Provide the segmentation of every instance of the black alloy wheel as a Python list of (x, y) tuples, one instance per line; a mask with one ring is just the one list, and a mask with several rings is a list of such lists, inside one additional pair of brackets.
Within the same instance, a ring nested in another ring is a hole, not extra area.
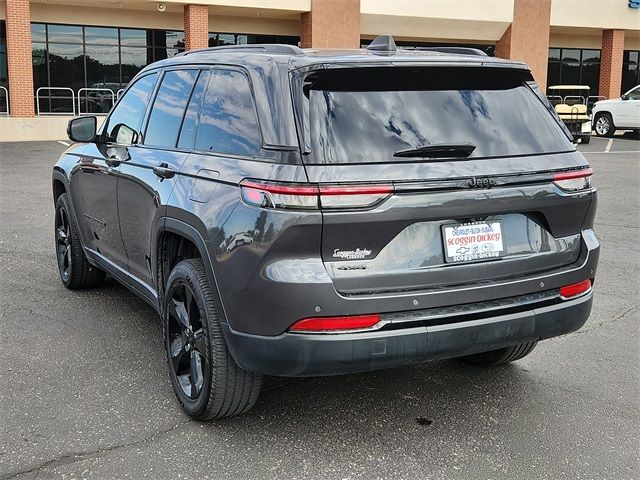
[(177, 385), (185, 397), (194, 400), (202, 393), (205, 380), (210, 373), (211, 368), (208, 350), (209, 343), (201, 312), (191, 288), (188, 284), (182, 281), (177, 281), (172, 285), (168, 295), (169, 300), (167, 345), (170, 358), (170, 367), (175, 378)]
[(73, 261), (72, 256), (71, 233), (68, 215), (64, 207), (60, 206), (56, 211), (55, 221), (56, 239), (56, 246), (58, 266), (63, 282), (68, 282), (71, 275)]
[(188, 415), (198, 420), (208, 420), (242, 414), (250, 410), (255, 404), (261, 389), (262, 379), (260, 375), (243, 370), (234, 361), (229, 352), (222, 330), (217, 299), (201, 258), (184, 259), (173, 267), (168, 279), (162, 309), (164, 341), (170, 381), (179, 402)]

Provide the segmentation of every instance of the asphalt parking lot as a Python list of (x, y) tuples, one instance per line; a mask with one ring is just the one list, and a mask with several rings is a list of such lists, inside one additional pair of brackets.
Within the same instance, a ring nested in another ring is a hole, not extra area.
[(602, 246), (592, 317), (579, 332), (540, 343), (534, 354), (512, 365), (484, 370), (447, 360), (374, 373), (302, 380), (269, 379), (255, 409), (243, 416), (206, 424), (188, 420), (175, 400), (165, 370), (160, 324), (155, 312), (113, 281), (98, 290), (67, 292), (59, 281), (53, 246), (53, 215), (50, 181), (51, 167), (65, 147), (57, 142), (0, 145), (0, 478), (184, 478), (451, 479), (628, 479), (640, 477), (640, 330), (640, 141), (618, 136), (613, 141), (597, 138), (580, 148), (595, 169), (594, 181), (600, 189), (596, 227)]

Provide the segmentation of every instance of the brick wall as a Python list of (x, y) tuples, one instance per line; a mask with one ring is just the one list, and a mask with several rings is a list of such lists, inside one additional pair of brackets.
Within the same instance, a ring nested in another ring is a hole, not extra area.
[(10, 112), (11, 116), (24, 117), (34, 117), (34, 99), (30, 20), (30, 9), (28, 0), (6, 0), (5, 8), (7, 54)]
[(496, 46), (496, 57), (522, 61), (528, 64), (537, 83), (544, 93), (546, 89), (550, 27), (551, 0), (514, 0), (514, 8), (513, 23), (507, 30)]
[(306, 48), (360, 48), (360, 0), (311, 0), (311, 12), (301, 14), (301, 47)]
[(184, 6), (185, 49), (190, 50), (208, 47), (208, 5), (198, 5), (188, 4)]
[(618, 98), (621, 92), (624, 43), (625, 34), (624, 30), (604, 30), (602, 36), (602, 44), (600, 70), (599, 89), (599, 95), (603, 95), (607, 98)]

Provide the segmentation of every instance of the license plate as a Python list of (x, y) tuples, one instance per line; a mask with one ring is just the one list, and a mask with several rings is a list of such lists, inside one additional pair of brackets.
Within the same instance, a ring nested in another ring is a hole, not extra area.
[(503, 256), (505, 252), (502, 233), (502, 225), (501, 221), (488, 221), (486, 222), (476, 222), (461, 224), (448, 224), (442, 226), (445, 255), (446, 262), (451, 263), (471, 262), (496, 258)]

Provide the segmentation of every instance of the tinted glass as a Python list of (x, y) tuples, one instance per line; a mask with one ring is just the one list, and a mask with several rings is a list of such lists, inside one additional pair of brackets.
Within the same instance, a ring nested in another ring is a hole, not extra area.
[(46, 28), (44, 24), (37, 24), (31, 23), (31, 36), (32, 42), (46, 42)]
[(56, 44), (48, 43), (50, 82), (51, 86), (71, 87), (75, 90), (85, 87), (84, 74), (84, 58), (82, 45), (60, 44)]
[(581, 51), (578, 49), (562, 49), (562, 60), (565, 61), (573, 61), (580, 62), (581, 58)]
[(476, 158), (509, 155), (537, 154), (547, 152), (572, 151), (573, 147), (547, 109), (524, 83), (532, 78), (528, 72), (491, 69), (436, 68), (412, 69), (407, 68), (379, 69), (368, 68), (357, 70), (327, 71), (309, 77), (305, 89), (308, 98), (308, 122), (313, 158), (310, 163), (360, 163), (402, 161), (421, 161), (417, 158), (401, 159), (393, 156), (394, 152), (434, 144), (454, 145), (470, 143), (476, 147), (471, 156)]
[(637, 88), (631, 91), (627, 94), (627, 98), (630, 100), (640, 100), (640, 88)]
[(190, 149), (193, 148), (195, 140), (197, 128), (197, 123), (203, 96), (209, 76), (209, 71), (202, 71), (199, 76), (193, 91), (185, 114), (178, 144), (180, 148)]
[(122, 46), (147, 46), (147, 30), (129, 29), (120, 29), (120, 41)]
[(197, 74), (197, 70), (185, 70), (183, 71), (168, 71), (164, 76), (153, 105), (146, 132), (144, 142), (147, 145), (166, 147), (175, 147), (184, 112)]
[(83, 41), (82, 26), (60, 25), (48, 24), (48, 41), (53, 42), (68, 43), (81, 44)]
[(208, 88), (206, 92), (198, 129), (195, 148), (199, 150), (242, 155), (249, 155), (258, 153), (261, 147), (261, 141), (255, 108), (248, 78), (243, 74), (237, 71), (225, 70), (213, 70), (211, 74)]
[(85, 27), (85, 43), (89, 44), (106, 45), (118, 45), (118, 28), (92, 27)]
[(151, 50), (143, 47), (121, 47), (121, 62), (122, 84), (125, 85), (146, 65), (153, 62)]
[(107, 135), (107, 141), (116, 141), (118, 138), (119, 126), (124, 125), (134, 131), (139, 132), (150, 97), (158, 75), (154, 73), (146, 76), (140, 79), (126, 92), (109, 117), (107, 126), (105, 131)]

